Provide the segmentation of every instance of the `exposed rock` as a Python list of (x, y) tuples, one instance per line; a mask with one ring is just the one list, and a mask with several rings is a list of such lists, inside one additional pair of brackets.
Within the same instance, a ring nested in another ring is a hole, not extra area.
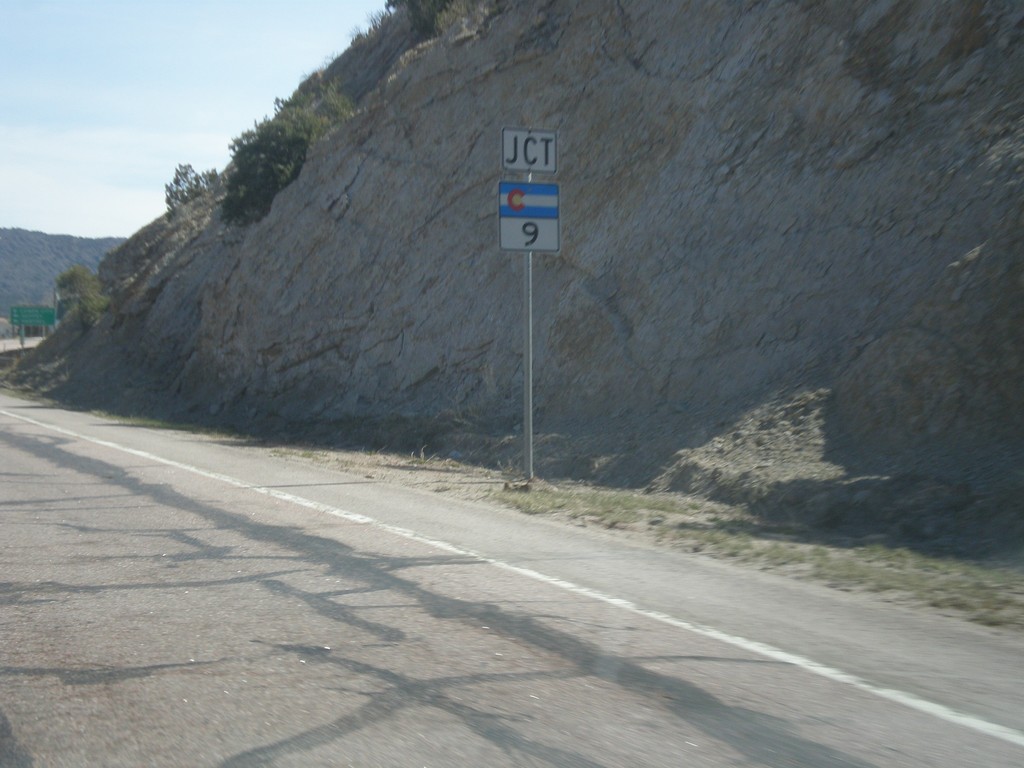
[[(111, 399), (110, 376), (88, 366), (97, 356), (132, 372), (136, 400), (255, 427), (303, 429), (353, 416), (439, 417), (509, 435), (521, 403), (521, 260), (498, 250), (496, 198), (500, 129), (510, 125), (558, 130), (563, 250), (535, 258), (535, 398), (539, 431), (561, 435), (562, 453), (547, 460), (560, 471), (807, 510), (842, 521), (885, 495), (850, 484), (879, 476), (887, 494), (927, 499), (916, 506), (948, 507), (945, 497), (981, 498), (1001, 485), (1001, 467), (1020, 459), (1024, 419), (1024, 275), (1022, 268), (1024, 146), (1024, 8), (1010, 0), (698, 3), (681, 6), (656, 0), (536, 0), (513, 3), (486, 2), (438, 40), (404, 51), (407, 29), (390, 30), (354, 92), (365, 95), (355, 118), (314, 147), (299, 178), (279, 195), (265, 220), (243, 229), (227, 228), (209, 210), (180, 225), (153, 224), (112, 256), (104, 273), (117, 298), (112, 315), (70, 354), (76, 398)], [(360, 72), (356, 54), (330, 69)], [(900, 471), (925, 479), (901, 486)]]

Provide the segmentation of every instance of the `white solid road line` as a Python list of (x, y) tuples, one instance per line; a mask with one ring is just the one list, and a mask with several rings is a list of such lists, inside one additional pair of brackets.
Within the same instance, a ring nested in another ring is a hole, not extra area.
[(77, 439), (159, 463), (306, 508), (341, 518), (354, 523), (369, 525), (392, 534), (462, 556), (471, 557), (501, 569), (558, 587), (572, 593), (609, 604), (643, 617), (719, 641), (801, 669), (824, 678), (853, 687), (953, 724), (959, 725), (1024, 748), (1024, 732), (981, 719), (903, 691), (881, 687), (850, 673), (759, 642), (643, 608), (628, 600), (609, 595), (530, 569), (505, 562), (362, 515), (271, 488), (256, 486), (233, 477), (213, 472), (108, 441), (95, 438), (0, 409), (2, 415)]

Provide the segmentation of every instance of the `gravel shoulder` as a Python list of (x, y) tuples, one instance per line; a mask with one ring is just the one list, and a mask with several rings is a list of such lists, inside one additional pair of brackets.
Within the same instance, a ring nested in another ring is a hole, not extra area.
[(363, 476), (374, 481), (408, 487), (466, 501), (480, 501), (543, 517), (559, 525), (587, 528), (637, 545), (688, 552), (795, 579), (804, 580), (985, 625), (1024, 632), (1024, 558), (1004, 554), (987, 558), (966, 558), (928, 554), (888, 543), (888, 536), (869, 533), (859, 537), (813, 529), (790, 522), (762, 518), (742, 504), (727, 504), (698, 495), (660, 490), (622, 490), (575, 481), (552, 482), (537, 479), (526, 485), (512, 473), (469, 465), (450, 459), (422, 455), (300, 447), (280, 445), (265, 449), (279, 456)]

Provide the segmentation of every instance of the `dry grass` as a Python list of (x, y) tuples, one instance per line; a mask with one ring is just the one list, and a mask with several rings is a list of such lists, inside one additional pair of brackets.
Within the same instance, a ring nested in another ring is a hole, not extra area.
[(591, 488), (560, 489), (544, 487), (526, 492), (505, 489), (494, 494), (497, 501), (532, 515), (549, 515), (611, 528), (622, 528), (649, 533), (659, 543), (797, 577), (819, 581), (834, 588), (885, 594), (889, 599), (934, 607), (982, 624), (1024, 629), (1024, 573), (1021, 569), (966, 561), (951, 557), (936, 557), (878, 543), (831, 546), (811, 543), (811, 532), (766, 528), (742, 509), (713, 504), (700, 499), (672, 494), (647, 494)]

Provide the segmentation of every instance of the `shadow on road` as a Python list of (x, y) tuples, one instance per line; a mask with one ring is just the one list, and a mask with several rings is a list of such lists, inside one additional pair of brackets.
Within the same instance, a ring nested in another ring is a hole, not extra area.
[[(288, 559), (360, 585), (340, 592), (309, 591), (286, 581), (288, 570), (250, 574), (230, 579), (233, 583), (247, 582), (289, 602), (297, 600), (320, 616), (342, 625), (355, 637), (362, 633), (373, 639), (375, 656), (365, 658), (350, 644), (344, 652), (307, 644), (279, 644), (271, 650), (299, 655), (308, 663), (332, 667), (372, 680), (373, 695), (357, 710), (280, 740), (247, 750), (223, 761), (222, 766), (266, 766), (328, 744), (339, 743), (360, 730), (390, 721), (409, 708), (433, 708), (459, 721), (469, 731), (508, 755), (513, 762), (576, 768), (596, 768), (604, 764), (593, 757), (530, 737), (515, 717), (495, 714), (471, 705), (456, 695), (460, 689), (480, 684), (503, 685), (536, 678), (559, 682), (591, 680), (614, 685), (679, 721), (736, 750), (754, 765), (801, 767), (869, 768), (866, 762), (804, 737), (785, 719), (727, 703), (698, 684), (648, 669), (641, 659), (610, 652), (544, 622), (544, 617), (490, 603), (456, 598), (422, 585), (403, 572), (426, 565), (478, 565), (485, 569), (487, 564), (461, 556), (393, 557), (359, 551), (337, 540), (312, 534), (297, 527), (263, 524), (245, 514), (188, 497), (168, 485), (144, 482), (113, 465), (68, 451), (69, 439), (0, 433), (0, 443), (115, 486), (131, 496), (202, 519), (215, 529), (237, 534), (245, 547), (210, 546), (202, 541), (201, 531), (178, 529), (108, 531), (128, 537), (164, 537), (192, 550), (173, 564), (182, 567), (180, 580), (155, 583), (76, 585), (54, 583), (0, 584), (0, 601), (29, 602), (44, 595), (47, 599), (120, 590), (215, 587), (227, 582), (189, 580), (186, 564), (205, 559), (215, 562), (252, 558), (253, 544), (267, 544), (290, 553)], [(408, 640), (405, 627), (377, 622), (362, 616), (359, 604), (347, 605), (343, 597), (370, 592), (384, 593), (442, 626), (451, 637), (483, 627), (539, 654), (556, 656), (561, 662), (556, 670), (502, 672), (417, 678), (372, 661), (384, 646), (401, 655)], [(100, 670), (0, 668), (0, 675), (54, 675), (71, 684), (114, 683), (141, 675), (174, 673), (178, 664)], [(0, 718), (0, 764), (31, 765), (31, 758), (20, 752)]]

